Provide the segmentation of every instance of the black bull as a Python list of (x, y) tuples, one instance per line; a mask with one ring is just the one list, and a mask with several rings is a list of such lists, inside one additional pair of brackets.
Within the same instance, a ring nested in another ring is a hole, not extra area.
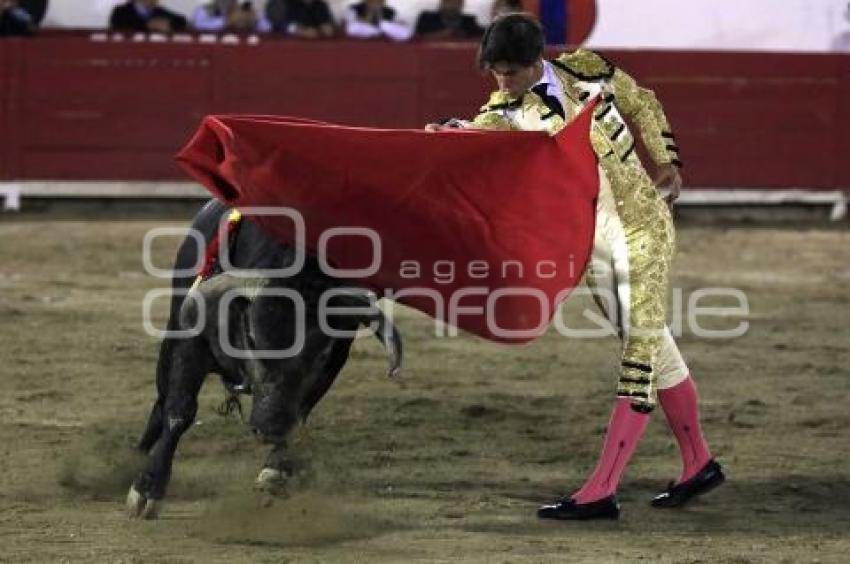
[[(272, 447), (257, 481), (268, 483), (284, 482), (293, 470), (287, 455), (287, 434), (299, 421), (303, 421), (329, 388), (348, 359), (354, 333), (361, 324), (369, 325), (388, 350), (391, 374), (399, 370), (401, 363), (401, 338), (392, 323), (374, 305), (365, 292), (345, 292), (330, 299), (329, 307), (351, 309), (343, 315), (326, 315), (327, 324), (334, 329), (349, 332), (349, 336), (330, 336), (320, 328), (318, 305), (323, 292), (344, 287), (344, 282), (324, 275), (315, 259), (309, 256), (299, 273), (288, 278), (238, 277), (224, 272), (213, 276), (192, 289), (195, 275), (173, 277), (173, 294), (167, 330), (173, 332), (197, 327), (196, 335), (187, 338), (169, 334), (162, 341), (156, 375), (157, 398), (137, 448), (147, 456), (146, 462), (130, 489), (126, 503), (131, 517), (155, 518), (169, 482), (174, 454), (181, 435), (194, 423), (199, 392), (207, 374), (217, 373), (229, 391), (251, 393), (254, 400), (248, 424)], [(293, 264), (296, 251), (269, 238), (251, 221), (244, 218), (230, 249), (231, 263), (240, 270), (281, 269)], [(229, 210), (212, 200), (197, 215), (192, 226), (208, 245)], [(192, 269), (199, 261), (199, 245), (189, 236), (180, 247), (175, 264), (175, 273)], [(249, 354), (228, 355), (221, 345), (224, 340), (240, 351), (285, 351), (299, 338), (304, 339), (298, 353), (287, 358), (262, 358)], [(275, 291), (296, 292), (305, 304), (303, 325), (295, 324), (295, 304), (291, 299), (274, 295)], [(219, 305), (225, 296), (237, 296), (225, 310), (228, 316), (219, 320)]]

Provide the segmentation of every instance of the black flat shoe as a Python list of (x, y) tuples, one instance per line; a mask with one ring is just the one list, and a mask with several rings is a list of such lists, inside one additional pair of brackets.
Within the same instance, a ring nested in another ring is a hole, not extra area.
[(705, 494), (725, 482), (725, 476), (719, 463), (712, 459), (690, 479), (678, 484), (671, 482), (666, 491), (652, 499), (651, 506), (658, 508), (670, 508), (681, 507), (695, 497)]
[(583, 504), (579, 504), (568, 498), (564, 498), (540, 507), (537, 513), (538, 518), (545, 519), (568, 520), (619, 519), (620, 507), (615, 495), (613, 495), (594, 502)]

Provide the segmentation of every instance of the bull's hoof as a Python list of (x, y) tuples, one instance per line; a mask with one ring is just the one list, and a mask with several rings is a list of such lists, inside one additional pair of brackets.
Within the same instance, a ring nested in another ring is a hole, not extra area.
[(133, 486), (131, 486), (126, 499), (126, 508), (129, 519), (139, 519), (152, 520), (158, 518), (161, 507), (161, 501), (148, 498), (142, 494)]
[(287, 485), (289, 481), (289, 476), (285, 472), (271, 468), (263, 468), (260, 472), (255, 482), (255, 490), (276, 496), (287, 496)]

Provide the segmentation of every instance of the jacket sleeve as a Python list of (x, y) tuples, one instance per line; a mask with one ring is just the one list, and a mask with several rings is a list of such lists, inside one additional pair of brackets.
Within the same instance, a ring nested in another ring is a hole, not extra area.
[(513, 123), (513, 122), (499, 112), (485, 109), (485, 110), (478, 114), (471, 122), (471, 127), (482, 129), (509, 130), (516, 130), (517, 128)]
[(503, 92), (498, 91), (492, 93), (487, 103), (481, 107), (478, 114), (471, 122), (471, 127), (483, 129), (510, 130), (518, 130), (519, 128), (510, 118), (505, 115), (505, 110), (519, 106), (519, 101), (513, 100)]
[(679, 150), (669, 123), (661, 105), (653, 91), (639, 86), (633, 78), (620, 69), (616, 67), (609, 83), (615, 97), (615, 103), (620, 112), (631, 120), (639, 130), (640, 135), (652, 159), (658, 164), (673, 164), (678, 167), (682, 166), (679, 156)]

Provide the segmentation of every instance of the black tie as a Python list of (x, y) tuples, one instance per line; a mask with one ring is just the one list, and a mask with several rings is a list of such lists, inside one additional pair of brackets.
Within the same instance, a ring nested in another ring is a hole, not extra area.
[(565, 119), (565, 113), (562, 105), (559, 99), (555, 96), (548, 93), (548, 84), (542, 83), (534, 86), (531, 90), (540, 97), (550, 111), (558, 115), (563, 119)]

